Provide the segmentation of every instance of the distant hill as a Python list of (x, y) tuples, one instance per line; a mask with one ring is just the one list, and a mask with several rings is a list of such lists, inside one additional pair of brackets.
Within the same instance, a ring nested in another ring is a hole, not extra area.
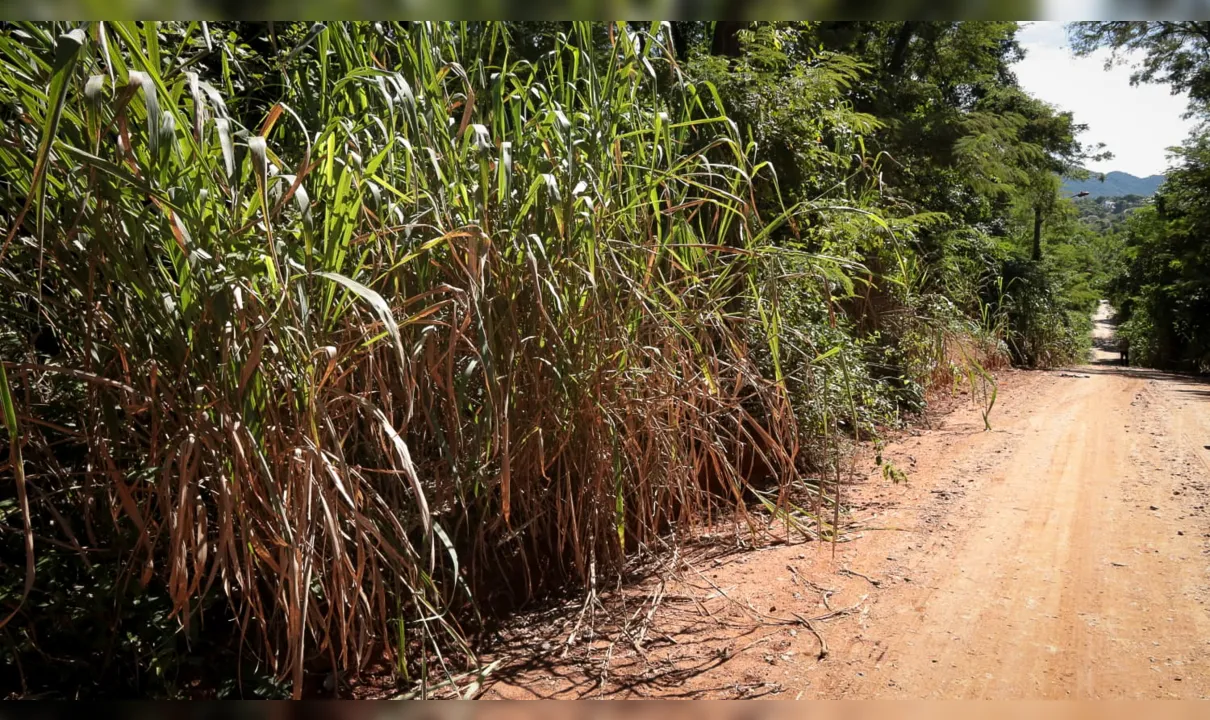
[(1104, 182), (1099, 181), (1100, 175), (1094, 173), (1088, 180), (1082, 181), (1065, 180), (1063, 184), (1064, 195), (1073, 195), (1082, 191), (1087, 191), (1091, 197), (1120, 197), (1130, 195), (1136, 195), (1147, 197), (1153, 195), (1165, 179), (1165, 175), (1153, 175), (1142, 178), (1124, 172), (1112, 171), (1104, 175)]

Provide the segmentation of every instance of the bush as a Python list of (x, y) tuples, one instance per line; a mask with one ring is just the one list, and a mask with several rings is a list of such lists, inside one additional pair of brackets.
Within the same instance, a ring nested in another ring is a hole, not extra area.
[(1070, 310), (1065, 307), (1049, 275), (1037, 264), (1029, 261), (1009, 260), (1004, 262), (1000, 275), (1004, 279), (1003, 294), (986, 298), (1005, 319), (1005, 340), (1015, 363), (1028, 367), (1043, 368), (1086, 361), (1091, 343), (1091, 320), (1088, 312)]

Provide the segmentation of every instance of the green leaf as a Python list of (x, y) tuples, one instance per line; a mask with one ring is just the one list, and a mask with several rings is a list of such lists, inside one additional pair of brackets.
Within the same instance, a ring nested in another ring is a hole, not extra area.
[(143, 89), (147, 119), (147, 130), (150, 154), (153, 159), (158, 158), (161, 138), (161, 125), (162, 115), (160, 110), (156, 85), (150, 75), (141, 71), (130, 71), (128, 85)]
[(37, 198), (37, 230), (39, 238), (43, 237), (45, 222), (46, 180), (51, 146), (61, 121), (71, 77), (78, 59), (78, 54), (86, 39), (84, 30), (78, 28), (59, 37), (55, 45), (55, 58), (49, 96), (49, 111), (43, 121), (42, 136), (36, 158), (31, 185)]
[(368, 302), (384, 324), (387, 332), (394, 343), (400, 364), (401, 370), (407, 367), (407, 361), (398, 326), (388, 304), (380, 294), (372, 289), (352, 279), (337, 273), (324, 271), (320, 271), (315, 274), (333, 281), (343, 286)]

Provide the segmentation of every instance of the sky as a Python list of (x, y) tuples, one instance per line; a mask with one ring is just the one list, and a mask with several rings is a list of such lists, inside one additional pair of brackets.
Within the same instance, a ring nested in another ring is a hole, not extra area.
[(1116, 65), (1108, 71), (1103, 68), (1110, 51), (1103, 50), (1089, 57), (1075, 58), (1070, 51), (1062, 22), (1033, 22), (1022, 24), (1018, 39), (1027, 56), (1013, 67), (1021, 86), (1036, 97), (1073, 113), (1075, 121), (1089, 127), (1080, 139), (1091, 146), (1103, 141), (1114, 159), (1086, 164), (1093, 172), (1124, 171), (1140, 177), (1164, 173), (1168, 166), (1166, 147), (1181, 144), (1195, 123), (1181, 118), (1188, 103), (1184, 95), (1172, 95), (1167, 85), (1153, 84), (1130, 87), (1131, 63), (1128, 55), (1126, 65)]

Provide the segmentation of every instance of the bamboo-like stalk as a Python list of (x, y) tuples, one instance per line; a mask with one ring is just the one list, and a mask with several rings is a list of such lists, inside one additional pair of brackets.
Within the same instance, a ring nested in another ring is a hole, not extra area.
[[(692, 522), (712, 505), (699, 480), (708, 471), (736, 489), (726, 503), (742, 502), (744, 478), (734, 453), (759, 435), (767, 461), (787, 488), (797, 477), (791, 450), (798, 434), (783, 384), (765, 377), (748, 350), (746, 300), (770, 242), (749, 199), (754, 160), (708, 95), (685, 85), (665, 94), (644, 68), (662, 60), (623, 25), (604, 45), (595, 26), (577, 22), (537, 63), (521, 59), (502, 25), (333, 23), (308, 35), (315, 52), (282, 53), (271, 104), (263, 108), (230, 91), (242, 78), (230, 63), (179, 69), (160, 45), (168, 29), (183, 46), (226, 41), (155, 24), (114, 22), (77, 29), (29, 24), (24, 29), (62, 56), (54, 67), (10, 36), (0, 38), (0, 64), (29, 122), (10, 129), (0, 152), (10, 199), (27, 193), (36, 219), (13, 215), (4, 267), (6, 292), (30, 293), (38, 269), (45, 287), (37, 313), (64, 345), (53, 362), (12, 365), (17, 384), (74, 395), (64, 410), (83, 437), (93, 472), (87, 491), (140, 538), (124, 557), (146, 582), (164, 582), (186, 630), (211, 592), (222, 589), (248, 635), (300, 693), (307, 658), (330, 654), (346, 673), (365, 664), (372, 638), (406, 638), (428, 644), (399, 649), (427, 681), (455, 671), (442, 651), (468, 652), (454, 608), (520, 569), (508, 592), (522, 595), (620, 565), (631, 543), (646, 543), (671, 522)], [(47, 72), (57, 78), (49, 96), (39, 89)], [(21, 411), (44, 415), (43, 400)], [(766, 331), (778, 310), (766, 305)]]

